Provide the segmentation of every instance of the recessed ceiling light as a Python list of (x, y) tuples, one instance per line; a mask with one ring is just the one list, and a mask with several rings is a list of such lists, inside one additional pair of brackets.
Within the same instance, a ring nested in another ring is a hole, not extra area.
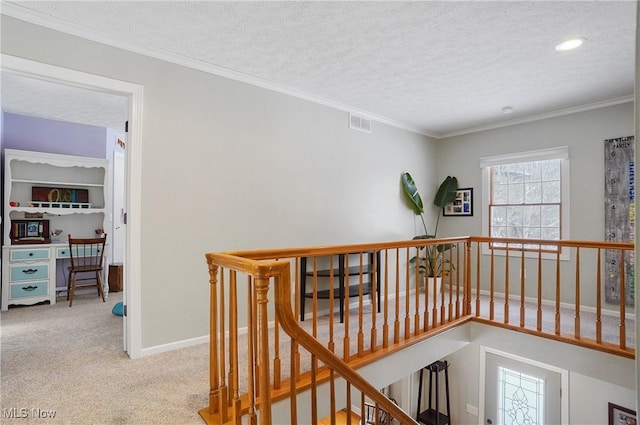
[(580, 37), (582, 38), (576, 38), (568, 40), (565, 41), (557, 45), (555, 48), (558, 51), (565, 51), (574, 49), (582, 45), (586, 39), (587, 38)]
[(502, 112), (505, 114), (509, 114), (513, 112), (513, 107), (509, 106), (506, 106), (502, 108)]

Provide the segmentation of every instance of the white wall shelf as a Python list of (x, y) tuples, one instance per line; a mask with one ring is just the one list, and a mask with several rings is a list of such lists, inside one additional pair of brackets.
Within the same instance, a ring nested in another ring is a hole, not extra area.
[[(11, 245), (11, 221), (29, 219), (36, 215), (41, 215), (40, 219), (50, 220), (50, 229), (62, 229), (64, 233), (59, 236), (61, 241), (65, 241), (68, 234), (78, 237), (93, 237), (96, 229), (108, 229), (109, 207), (109, 163), (106, 159), (5, 149), (4, 220), (5, 225), (3, 238), (4, 246)], [(56, 196), (45, 199), (33, 199), (33, 187), (50, 188), (54, 190), (58, 188), (71, 189), (65, 193), (83, 191), (85, 199), (68, 199)]]

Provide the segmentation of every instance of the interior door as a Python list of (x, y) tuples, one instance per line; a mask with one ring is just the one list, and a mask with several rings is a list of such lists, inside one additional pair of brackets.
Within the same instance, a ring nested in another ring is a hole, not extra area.
[[(112, 222), (112, 227), (111, 231), (112, 237), (112, 259), (113, 263), (119, 263), (124, 264), (126, 249), (126, 228), (125, 223), (126, 205), (126, 170), (125, 155), (123, 152), (113, 151), (113, 177)], [(123, 317), (123, 347), (124, 351), (128, 351), (127, 342), (127, 318), (125, 314)], [(127, 292), (125, 274), (123, 274), (123, 304), (127, 306)]]
[(484, 419), (486, 425), (550, 425), (562, 423), (561, 410), (561, 388), (562, 376), (560, 372), (548, 369), (529, 363), (487, 352), (485, 366), (485, 404)]
[(126, 188), (125, 173), (125, 155), (121, 152), (113, 151), (113, 158), (113, 229), (111, 230), (112, 238), (112, 263), (123, 263), (125, 256), (125, 242), (126, 238), (125, 219), (126, 206), (125, 205), (125, 192)]

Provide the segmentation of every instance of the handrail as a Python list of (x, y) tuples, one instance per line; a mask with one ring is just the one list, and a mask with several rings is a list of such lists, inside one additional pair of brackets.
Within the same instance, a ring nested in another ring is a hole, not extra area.
[(393, 249), (411, 247), (421, 247), (427, 245), (433, 245), (449, 243), (464, 242), (469, 240), (470, 236), (460, 236), (456, 237), (452, 237), (433, 239), (425, 239), (407, 240), (352, 244), (329, 246), (322, 246), (291, 248), (276, 248), (261, 250), (231, 251), (223, 253), (227, 255), (256, 260), (262, 260), (279, 259), (300, 257), (321, 256), (354, 253), (377, 250)]
[(275, 283), (276, 287), (276, 311), (284, 330), (301, 345), (311, 352), (332, 369), (361, 391), (402, 424), (418, 425), (418, 423), (398, 406), (381, 393), (359, 374), (338, 357), (326, 348), (299, 326), (291, 308), (290, 301), (291, 297), (289, 268), (287, 264), (280, 276), (276, 277)]
[[(211, 287), (211, 357), (209, 406), (200, 413), (211, 424), (239, 423), (242, 416), (247, 414), (247, 423), (256, 424), (267, 425), (271, 424), (271, 403), (287, 397), (291, 399), (291, 423), (296, 424), (296, 393), (309, 388), (314, 401), (319, 383), (328, 382), (334, 392), (334, 373), (347, 381), (347, 409), (351, 408), (351, 385), (402, 423), (415, 424), (414, 420), (356, 372), (356, 368), (470, 320), (634, 358), (636, 349), (628, 346), (624, 286), (629, 264), (624, 261), (634, 250), (634, 243), (590, 241), (568, 241), (466, 236), (459, 237), (329, 246), (207, 253)], [(610, 252), (621, 259), (616, 283), (620, 289), (620, 302), (617, 309), (619, 336), (603, 333), (602, 281), (604, 252)], [(447, 264), (441, 287), (435, 278), (420, 274), (419, 262), (410, 261), (411, 257), (422, 256), (430, 248), (440, 265)], [(320, 299), (321, 283), (333, 289), (346, 269), (349, 274), (343, 277), (356, 290), (341, 300), (333, 290), (324, 290), (327, 299)], [(337, 323), (335, 302), (344, 305), (344, 323)], [(311, 283), (302, 295), (301, 276), (307, 276)], [(312, 310), (301, 317), (300, 303), (306, 303)], [(288, 368), (284, 368), (283, 355), (288, 349), (290, 358)], [(317, 405), (312, 401), (312, 422), (317, 421)], [(339, 257), (345, 261), (340, 272), (333, 262)], [(574, 307), (569, 320), (563, 312), (566, 305)], [(330, 269), (321, 271), (320, 258), (330, 263)], [(247, 285), (240, 285), (240, 274), (246, 275)], [(569, 250), (568, 261), (559, 254)], [(332, 394), (330, 408), (336, 407)], [(364, 256), (375, 251), (380, 256)], [(310, 267), (304, 274), (303, 263)], [(371, 281), (365, 282), (366, 272)], [(244, 348), (246, 354), (237, 354)]]
[[(259, 378), (260, 408), (260, 425), (271, 425), (271, 391), (269, 383), (268, 340), (268, 329), (264, 320), (267, 316), (266, 306), (267, 300), (266, 294), (269, 286), (268, 278), (274, 278), (276, 293), (275, 300), (277, 317), (284, 331), (299, 344), (307, 349), (315, 355), (335, 372), (387, 411), (402, 424), (419, 425), (416, 421), (380, 392), (353, 369), (329, 350), (319, 343), (298, 325), (291, 308), (290, 273), (290, 266), (288, 262), (274, 261), (260, 261), (223, 253), (207, 253), (206, 257), (214, 277), (217, 273), (217, 267), (233, 268), (237, 271), (244, 272), (254, 277), (258, 294), (259, 313), (261, 317), (259, 329), (260, 352), (261, 358), (260, 364), (262, 368)], [(211, 394), (213, 405), (219, 405), (221, 402), (218, 394)], [(212, 340), (212, 359), (217, 355), (217, 344)], [(212, 329), (217, 328), (216, 324), (212, 322)]]

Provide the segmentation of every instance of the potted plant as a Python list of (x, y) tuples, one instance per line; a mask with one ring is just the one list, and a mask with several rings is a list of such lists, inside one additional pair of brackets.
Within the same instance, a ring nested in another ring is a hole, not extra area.
[[(424, 218), (424, 208), (422, 200), (416, 186), (415, 182), (409, 173), (403, 172), (401, 177), (403, 189), (411, 207), (415, 214), (420, 216), (424, 229), (424, 234), (415, 236), (413, 239), (433, 239), (437, 237), (437, 232), (440, 216), (444, 207), (454, 202), (458, 188), (457, 177), (448, 176), (440, 185), (433, 201), (433, 205), (438, 208), (438, 213), (434, 230), (432, 234), (428, 231)], [(453, 266), (444, 256), (443, 253), (452, 248), (452, 244), (439, 244), (437, 245), (431, 245), (421, 248), (425, 254), (411, 258), (412, 263), (419, 261), (418, 268), (421, 274), (426, 274), (430, 277), (441, 277), (443, 273), (450, 271)]]

